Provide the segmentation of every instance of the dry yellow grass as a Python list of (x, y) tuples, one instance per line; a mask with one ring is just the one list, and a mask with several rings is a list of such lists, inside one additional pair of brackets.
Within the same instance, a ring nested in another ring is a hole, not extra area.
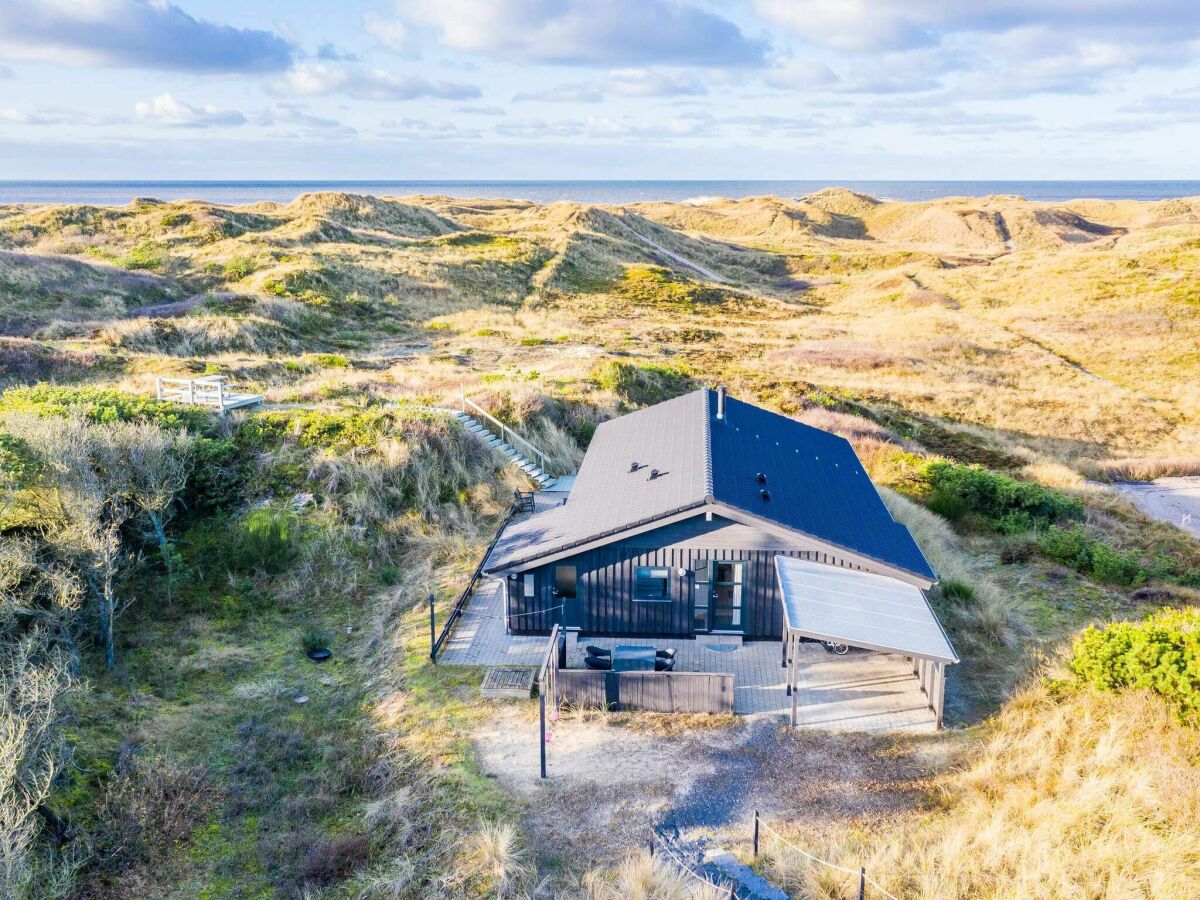
[[(1180, 900), (1200, 896), (1200, 732), (1179, 725), (1160, 698), (1140, 693), (1117, 695), (1086, 692), (1056, 699), (1041, 685), (1022, 690), (986, 728), (978, 750), (969, 753), (962, 770), (943, 777), (937, 789), (942, 808), (867, 834), (828, 829), (821, 834), (789, 833), (801, 847), (814, 847), (846, 866), (865, 865), (871, 877), (899, 898), (1051, 898), (1108, 897)], [(815, 897), (850, 897), (846, 880), (806, 864), (794, 852), (773, 846), (768, 869), (787, 887)]]

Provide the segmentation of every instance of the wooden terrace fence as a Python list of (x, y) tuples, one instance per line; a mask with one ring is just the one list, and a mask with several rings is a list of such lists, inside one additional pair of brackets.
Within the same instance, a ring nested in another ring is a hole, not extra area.
[(436, 664), (438, 653), (450, 634), (453, 627), (463, 611), (482, 575), (484, 566), (507, 526), (518, 512), (518, 505), (514, 503), (505, 519), (500, 525), (480, 560), (465, 588), (457, 599), (440, 633), (434, 638), (435, 626), (434, 597), (431, 593), (429, 600), (430, 610), (431, 645), (430, 660)]
[(558, 700), (576, 706), (588, 706), (614, 710), (638, 710), (667, 713), (734, 713), (734, 675), (725, 673), (632, 671), (626, 672), (563, 669), (557, 673)]

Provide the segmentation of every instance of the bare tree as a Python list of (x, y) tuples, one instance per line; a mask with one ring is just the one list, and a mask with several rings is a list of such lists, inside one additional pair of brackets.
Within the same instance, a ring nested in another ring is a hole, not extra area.
[(34, 629), (18, 640), (0, 644), (0, 896), (17, 898), (29, 895), (31, 879), (37, 866), (31, 858), (30, 849), (37, 832), (37, 813), (48, 796), (53, 779), (62, 760), (57, 731), (54, 727), (59, 696), (71, 685), (65, 654), (51, 648), (44, 630)]
[(134, 512), (129, 462), (114, 426), (96, 425), (78, 417), (9, 416), (4, 423), (9, 432), (22, 438), (44, 465), (43, 480), (53, 497), (52, 510), (45, 525), (47, 539), (67, 558), (75, 560), (97, 605), (97, 626), (109, 669), (115, 665), (114, 621), (129, 603), (122, 603), (117, 594), (117, 582), (131, 556), (121, 540), (121, 531)]
[(187, 432), (170, 432), (148, 422), (119, 426), (114, 436), (128, 458), (131, 500), (137, 508), (150, 522), (169, 576), (174, 574), (171, 552), (165, 526), (173, 513), (176, 499), (185, 486), (190, 470), (191, 441)]
[(0, 640), (14, 636), (25, 630), (31, 622), (59, 641), (69, 652), (74, 672), (78, 659), (75, 637), (84, 591), (80, 577), (70, 566), (55, 557), (46, 545), (31, 537), (0, 536)]

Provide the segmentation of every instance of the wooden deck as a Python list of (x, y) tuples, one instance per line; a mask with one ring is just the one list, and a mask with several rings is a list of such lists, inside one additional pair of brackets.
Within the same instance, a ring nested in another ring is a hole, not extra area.
[(224, 376), (206, 376), (198, 379), (179, 379), (159, 377), (156, 380), (156, 400), (161, 401), (174, 402), (189, 405), (201, 405), (217, 409), (222, 417), (230, 410), (260, 404), (264, 401), (263, 395), (238, 392), (230, 390), (226, 385)]
[[(845, 657), (829, 654), (818, 644), (805, 643), (799, 646), (798, 696), (798, 726), (814, 728), (871, 731), (936, 731), (936, 719), (906, 656), (854, 651)], [(734, 675), (734, 711), (740, 715), (788, 718), (792, 704), (786, 693), (787, 671), (781, 665), (781, 643), (775, 640), (732, 643), (707, 638), (586, 638), (568, 649), (568, 668), (583, 669), (587, 643), (611, 649), (619, 644), (677, 648), (676, 672), (724, 672)], [(503, 665), (540, 665), (545, 654), (546, 636), (505, 634), (503, 615), (503, 583), (495, 578), (481, 582), (438, 658), (439, 664), (492, 666)]]

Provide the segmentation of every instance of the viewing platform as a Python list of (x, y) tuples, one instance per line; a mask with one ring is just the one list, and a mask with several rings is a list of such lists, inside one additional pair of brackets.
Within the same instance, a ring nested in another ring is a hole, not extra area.
[(161, 401), (207, 406), (217, 409), (222, 417), (230, 410), (261, 404), (264, 399), (263, 395), (237, 392), (228, 389), (225, 376), (206, 376), (195, 379), (156, 378), (156, 400)]

